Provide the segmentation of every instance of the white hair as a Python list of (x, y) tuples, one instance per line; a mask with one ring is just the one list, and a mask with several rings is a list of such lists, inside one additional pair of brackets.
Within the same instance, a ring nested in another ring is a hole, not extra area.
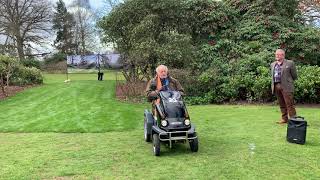
[(167, 66), (163, 65), (159, 65), (156, 69), (156, 72), (159, 73), (160, 69), (163, 69), (167, 71), (168, 73), (168, 69)]
[(279, 51), (281, 51), (284, 55), (285, 53), (286, 52), (282, 49), (277, 49), (276, 52)]

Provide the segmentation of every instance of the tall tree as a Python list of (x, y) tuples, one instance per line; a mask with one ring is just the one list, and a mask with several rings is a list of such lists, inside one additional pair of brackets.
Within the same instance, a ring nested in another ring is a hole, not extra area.
[(59, 0), (56, 4), (54, 16), (53, 19), (53, 29), (57, 30), (57, 35), (56, 39), (54, 43), (57, 49), (61, 52), (65, 54), (69, 54), (76, 53), (73, 51), (74, 47), (74, 41), (73, 43), (74, 35), (74, 27), (75, 23), (73, 15), (67, 11), (67, 9), (63, 0)]
[(25, 58), (25, 54), (24, 49), (27, 44), (31, 42), (38, 44), (43, 42), (41, 41), (44, 40), (45, 36), (51, 29), (48, 24), (51, 20), (51, 6), (48, 0), (0, 0), (0, 33), (8, 36), (14, 39), (17, 52), (21, 61)]
[(103, 30), (104, 42), (116, 43), (116, 50), (120, 52), (123, 56), (122, 60), (126, 67), (123, 72), (126, 80), (131, 81), (141, 80), (143, 78), (148, 79), (154, 75), (156, 65), (162, 63), (166, 63), (172, 68), (182, 68), (187, 66), (192, 59), (194, 50), (191, 33), (191, 18), (185, 15), (188, 14), (189, 3), (182, 0), (160, 0), (156, 1), (136, 0), (129, 0), (118, 5), (107, 15), (100, 21), (99, 26)]
[(95, 15), (92, 11), (92, 10), (88, 4), (89, 3), (83, 3), (84, 1), (75, 0), (70, 8), (70, 12), (73, 14), (75, 21), (75, 42), (77, 45), (77, 54), (81, 54), (82, 55), (86, 54), (91, 53), (92, 50), (96, 45), (95, 37), (97, 36), (95, 28), (95, 22), (96, 20)]

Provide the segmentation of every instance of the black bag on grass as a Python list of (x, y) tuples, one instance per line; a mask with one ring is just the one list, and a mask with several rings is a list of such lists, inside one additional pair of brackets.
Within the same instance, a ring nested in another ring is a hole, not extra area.
[(305, 144), (306, 138), (307, 125), (307, 121), (305, 121), (303, 117), (298, 116), (296, 117), (290, 118), (288, 122), (287, 131), (287, 141), (291, 143), (301, 144)]

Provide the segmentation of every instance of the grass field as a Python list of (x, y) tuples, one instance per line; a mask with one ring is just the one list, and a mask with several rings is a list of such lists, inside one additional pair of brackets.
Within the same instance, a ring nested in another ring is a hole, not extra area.
[(149, 104), (135, 104), (119, 102), (114, 99), (114, 75), (111, 71), (105, 75), (106, 81), (98, 82), (95, 74), (72, 74), (70, 84), (63, 83), (65, 76), (61, 75), (45, 75), (45, 85), (27, 90), (0, 102), (0, 179), (320, 179), (320, 111), (316, 108), (306, 108), (298, 107), (298, 113), (304, 116), (308, 121), (307, 143), (303, 145), (290, 144), (285, 141), (286, 126), (276, 124), (280, 114), (277, 106), (244, 106), (226, 105), (188, 106), (192, 120), (196, 124), (200, 143), (199, 153), (191, 153), (188, 145), (178, 144), (171, 149), (161, 146), (161, 157), (152, 156), (151, 144), (144, 142), (143, 137), (143, 111)]
[[(71, 83), (64, 83), (66, 75), (46, 75), (46, 82), (44, 86), (33, 88), (8, 99), (0, 103), (1, 114), (0, 115), (0, 131), (3, 132), (106, 132), (112, 130), (124, 130), (133, 128), (138, 126), (140, 112), (143, 106), (139, 105), (135, 106), (119, 102), (114, 99), (115, 81), (96, 81), (96, 74), (76, 74), (70, 75)], [(108, 79), (114, 79), (114, 73), (109, 73), (104, 77)]]

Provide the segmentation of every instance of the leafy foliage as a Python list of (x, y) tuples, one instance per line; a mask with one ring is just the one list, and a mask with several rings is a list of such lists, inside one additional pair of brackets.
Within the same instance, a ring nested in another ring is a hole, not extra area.
[(43, 78), (40, 70), (34, 67), (27, 67), (22, 64), (16, 59), (8, 56), (0, 55), (0, 87), (4, 95), (5, 94), (6, 96), (5, 87), (7, 87), (13, 84), (17, 85), (36, 84), (42, 84), (43, 80)]
[(25, 66), (28, 67), (32, 68), (30, 67), (34, 67), (38, 69), (41, 69), (41, 64), (42, 64), (39, 60), (31, 58), (27, 58), (29, 59), (26, 59), (20, 62)]
[(27, 85), (42, 84), (43, 82), (43, 78), (42, 74), (40, 70), (34, 67), (30, 67), (20, 66), (19, 67), (15, 73), (12, 80), (12, 83), (16, 85)]
[(8, 57), (10, 56), (0, 55), (0, 86), (1, 90), (5, 96), (7, 95), (5, 90), (5, 86), (6, 87), (10, 85), (11, 76), (12, 76), (14, 72), (17, 68), (19, 64), (18, 60), (14, 58)]
[[(311, 27), (305, 26), (301, 20), (298, 8), (298, 1), (290, 0), (283, 2), (259, 0), (253, 2), (244, 0), (241, 1), (232, 0), (224, 2), (231, 8), (231, 12), (233, 23), (226, 29), (221, 29), (208, 39), (215, 42), (212, 44), (204, 45), (198, 50), (199, 56), (195, 68), (198, 68), (199, 78), (208, 88), (204, 91), (201, 97), (209, 99), (208, 102), (220, 102), (240, 100), (255, 101), (270, 101), (272, 96), (270, 91), (271, 77), (269, 71), (269, 65), (274, 59), (274, 51), (279, 48), (284, 48), (287, 52), (287, 58), (295, 60), (299, 64), (308, 64), (315, 65), (319, 64), (319, 54), (316, 50), (319, 46), (320, 39), (319, 30)], [(305, 100), (298, 96), (297, 99), (301, 102), (311, 100), (311, 98), (301, 94)], [(304, 78), (305, 73), (298, 76)], [(316, 89), (316, 86), (311, 87)]]
[(315, 103), (320, 103), (320, 75), (319, 77), (320, 71), (320, 67), (316, 66), (300, 66), (299, 68), (298, 66), (299, 79), (296, 81), (295, 98), (298, 102)]

